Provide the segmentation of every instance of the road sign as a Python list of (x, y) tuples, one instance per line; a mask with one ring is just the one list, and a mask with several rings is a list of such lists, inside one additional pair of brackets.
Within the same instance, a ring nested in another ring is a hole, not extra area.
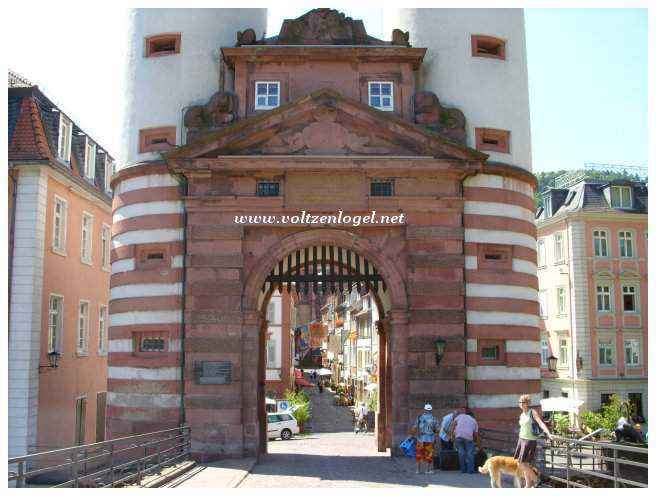
[(278, 400), (277, 403), (277, 410), (280, 411), (285, 411), (289, 409), (291, 405), (289, 401), (287, 400)]

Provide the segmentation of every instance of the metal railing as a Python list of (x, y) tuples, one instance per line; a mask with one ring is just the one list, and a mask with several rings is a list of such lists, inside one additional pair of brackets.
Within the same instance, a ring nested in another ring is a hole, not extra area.
[(9, 468), (8, 482), (10, 486), (23, 487), (30, 485), (53, 487), (114, 487), (133, 483), (140, 484), (144, 476), (155, 472), (159, 473), (163, 467), (172, 465), (188, 458), (190, 451), (190, 427), (182, 426), (177, 428), (114, 439), (107, 441), (15, 457), (8, 460)]
[[(551, 440), (540, 438), (538, 442), (535, 463), (547, 484), (559, 487), (647, 487), (648, 448), (640, 446), (582, 439), (576, 439), (559, 436), (552, 436)], [(512, 454), (517, 441), (517, 433), (487, 429), (481, 429), (480, 433), (483, 446), (489, 451), (501, 454)]]

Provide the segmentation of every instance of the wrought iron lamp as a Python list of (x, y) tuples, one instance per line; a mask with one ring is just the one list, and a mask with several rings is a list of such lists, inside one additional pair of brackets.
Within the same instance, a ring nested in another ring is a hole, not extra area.
[(446, 347), (446, 342), (442, 337), (438, 337), (434, 342), (435, 350), (435, 359), (436, 365), (439, 365), (444, 355)]
[(548, 357), (548, 368), (550, 372), (554, 372), (556, 371), (558, 358), (552, 355)]
[(582, 357), (578, 354), (577, 353), (576, 364), (576, 368), (579, 373), (582, 370), (583, 366), (583, 361)]
[(58, 361), (62, 354), (56, 351), (52, 351), (47, 354), (48, 361), (49, 365), (39, 365), (39, 370), (46, 368), (57, 368), (58, 366)]

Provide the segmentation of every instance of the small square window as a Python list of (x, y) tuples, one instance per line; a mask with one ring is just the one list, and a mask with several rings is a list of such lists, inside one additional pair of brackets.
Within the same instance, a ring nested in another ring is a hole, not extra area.
[(484, 57), (505, 60), (505, 41), (499, 38), (483, 35), (472, 35), (471, 39), (472, 51), (472, 56), (477, 57)]
[(371, 196), (394, 196), (394, 186), (393, 181), (372, 181), (370, 188)]
[(161, 352), (165, 351), (165, 341), (163, 337), (143, 336), (139, 342), (139, 352)]
[(481, 364), (494, 365), (498, 365), (503, 363), (505, 359), (505, 343), (503, 340), (491, 339), (479, 339), (477, 347), (479, 351), (478, 356), (478, 360)]
[(493, 270), (512, 271), (512, 246), (508, 245), (494, 244), (478, 244), (478, 252), (477, 265), (480, 270)]
[(375, 81), (368, 84), (369, 88), (369, 105), (380, 110), (387, 111), (394, 111), (393, 92), (393, 82), (383, 82)]
[(475, 128), (476, 144), (476, 149), (482, 151), (492, 151), (502, 153), (510, 153), (509, 145), (510, 143), (510, 131), (506, 130), (487, 128)]
[(181, 37), (181, 33), (171, 33), (169, 34), (159, 34), (146, 38), (146, 57), (153, 57), (173, 55), (180, 53)]
[(258, 182), (257, 185), (256, 196), (263, 197), (275, 197), (280, 196), (280, 182)]
[(139, 153), (145, 153), (167, 150), (176, 146), (176, 126), (165, 126), (165, 127), (142, 129), (139, 132)]
[(256, 90), (255, 110), (266, 110), (275, 108), (280, 105), (280, 82), (276, 81), (272, 82), (271, 81), (263, 82), (255, 82)]
[(498, 345), (483, 347), (481, 351), (481, 359), (484, 360), (495, 360), (493, 361), (499, 360), (500, 356), (500, 350)]

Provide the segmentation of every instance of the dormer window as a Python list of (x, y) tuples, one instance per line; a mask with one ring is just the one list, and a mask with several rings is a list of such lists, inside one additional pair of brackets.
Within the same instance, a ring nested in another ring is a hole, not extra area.
[(372, 81), (368, 83), (369, 105), (383, 111), (394, 111), (393, 94), (393, 83), (391, 82)]
[(93, 180), (95, 177), (96, 155), (96, 144), (87, 136), (85, 139), (85, 151), (84, 170), (84, 174), (86, 178)]
[(611, 206), (614, 208), (632, 208), (631, 186), (611, 186)]
[(552, 199), (550, 195), (544, 198), (544, 204), (545, 218), (549, 218), (553, 215), (552, 208)]
[(60, 112), (59, 133), (58, 155), (60, 159), (68, 163), (70, 160), (71, 149), (72, 133), (73, 126), (71, 121), (62, 114)]
[(484, 57), (505, 60), (505, 40), (491, 36), (479, 35), (472, 35), (471, 39), (472, 45), (472, 56), (477, 57)]
[(280, 105), (280, 81), (259, 81), (255, 83), (256, 97), (255, 110), (267, 110), (275, 108)]
[(152, 57), (172, 55), (180, 53), (181, 37), (181, 33), (171, 33), (167, 34), (159, 34), (146, 38), (145, 57)]

